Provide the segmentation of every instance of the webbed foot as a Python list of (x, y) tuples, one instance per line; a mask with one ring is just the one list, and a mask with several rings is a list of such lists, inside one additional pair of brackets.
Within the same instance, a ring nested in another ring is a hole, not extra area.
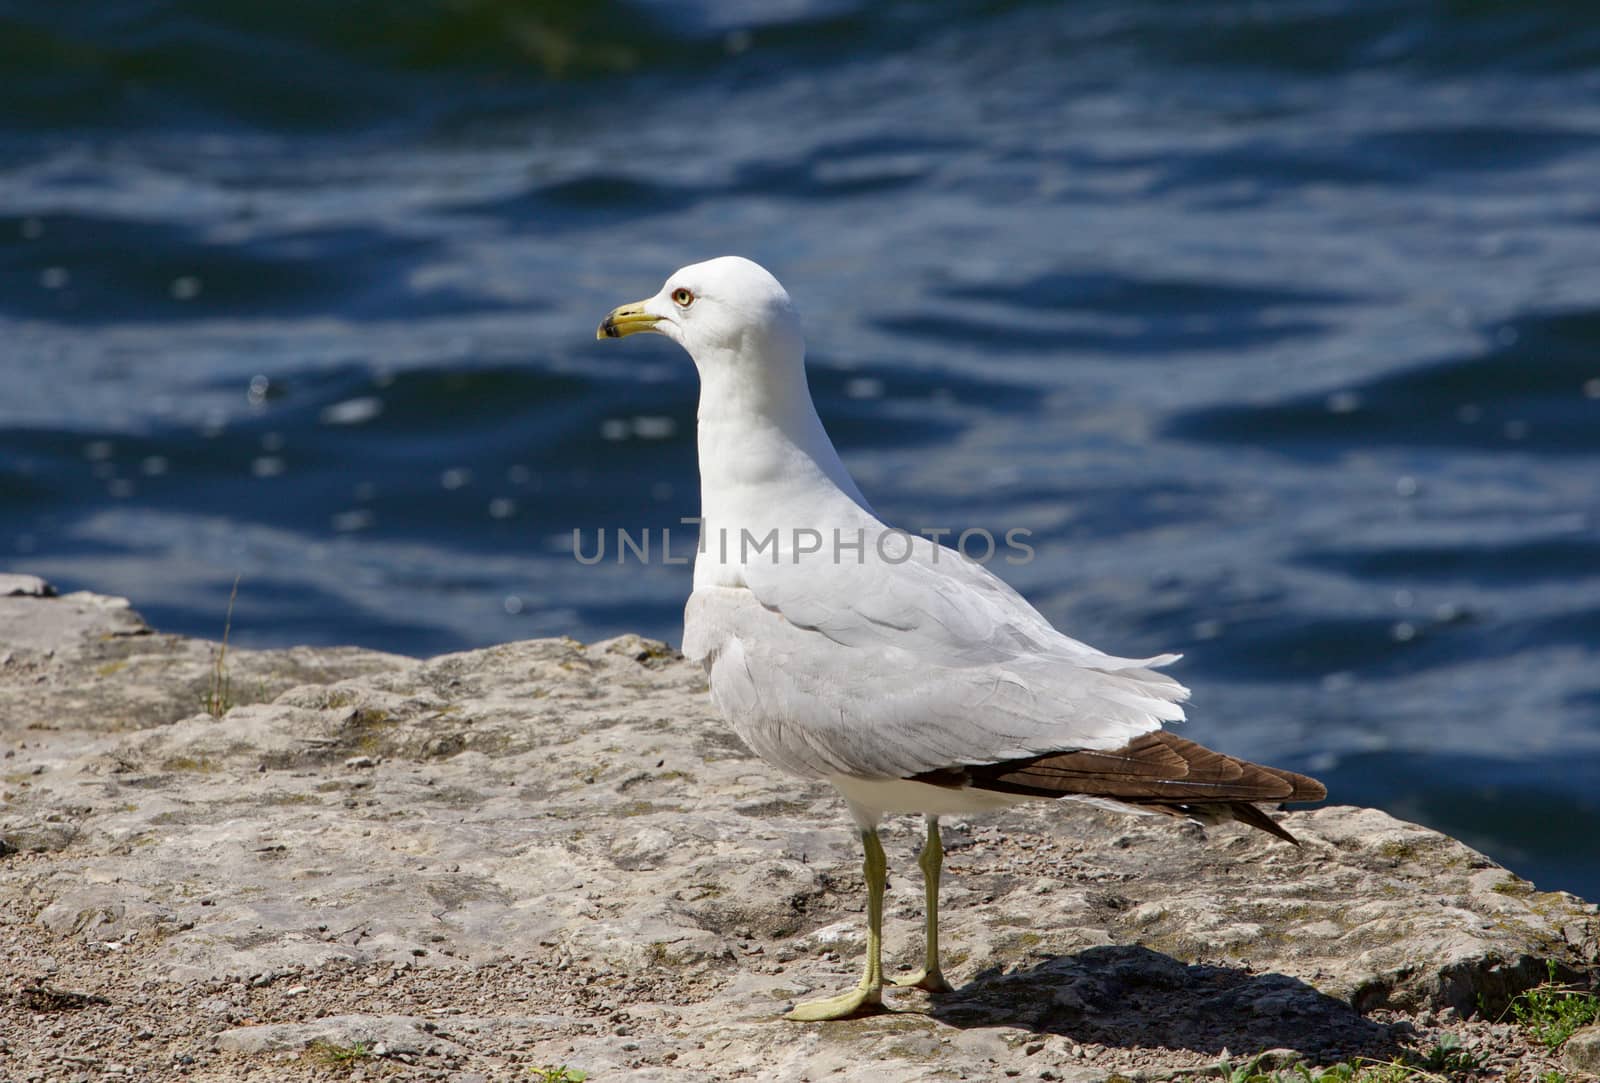
[(864, 1014), (871, 1014), (885, 1010), (882, 1001), (881, 988), (859, 987), (851, 991), (837, 996), (802, 1002), (783, 1017), (790, 1021), (812, 1022), (843, 1019)]
[(931, 993), (940, 994), (952, 992), (953, 988), (937, 967), (931, 971), (925, 968), (909, 976), (892, 980), (892, 984), (898, 988), (919, 988)]

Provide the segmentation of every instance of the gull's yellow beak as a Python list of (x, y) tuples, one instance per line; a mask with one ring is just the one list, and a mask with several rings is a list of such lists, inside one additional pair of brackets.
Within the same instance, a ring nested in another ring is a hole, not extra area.
[(645, 300), (634, 303), (620, 306), (613, 310), (601, 323), (596, 332), (597, 339), (618, 338), (641, 332), (652, 330), (661, 318), (644, 310)]

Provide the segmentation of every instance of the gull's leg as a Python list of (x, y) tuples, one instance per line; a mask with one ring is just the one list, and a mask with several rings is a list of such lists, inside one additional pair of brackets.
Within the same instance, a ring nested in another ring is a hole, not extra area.
[(881, 938), (883, 897), (887, 876), (886, 858), (875, 828), (862, 828), (862, 839), (865, 852), (864, 870), (868, 896), (867, 914), (868, 932), (865, 969), (862, 979), (855, 990), (834, 997), (802, 1002), (785, 1017), (797, 1021), (819, 1021), (841, 1019), (863, 1012), (881, 1010), (883, 979), (881, 964)]
[(919, 865), (924, 875), (926, 903), (926, 942), (924, 967), (914, 975), (892, 982), (896, 986), (921, 988), (934, 993), (951, 992), (952, 988), (943, 976), (939, 961), (938, 926), (938, 899), (943, 859), (943, 850), (938, 818), (928, 815), (926, 840), (919, 856)]

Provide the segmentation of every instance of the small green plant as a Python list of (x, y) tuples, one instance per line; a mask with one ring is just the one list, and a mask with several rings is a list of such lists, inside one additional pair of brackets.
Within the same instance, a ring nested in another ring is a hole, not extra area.
[(1432, 1083), (1441, 1083), (1441, 1077), (1423, 1071), (1398, 1058), (1385, 1062), (1366, 1062), (1365, 1066), (1356, 1066), (1352, 1078), (1360, 1083), (1418, 1083), (1423, 1080)]
[(236, 598), (240, 576), (236, 575), (226, 612), (224, 630), (220, 646), (213, 663), (210, 693), (202, 697), (201, 707), (214, 718), (221, 718), (233, 705), (231, 698), (231, 680), (226, 668), (226, 656), (229, 636), (231, 629), (231, 618)]
[(1537, 987), (1519, 994), (1510, 1004), (1512, 1018), (1535, 1039), (1553, 1051), (1558, 1050), (1579, 1029), (1600, 1018), (1600, 996), (1572, 988), (1557, 981), (1555, 962), (1549, 961), (1548, 966), (1548, 980)]
[(1270, 1079), (1270, 1074), (1258, 1068), (1263, 1055), (1259, 1055), (1244, 1063), (1236, 1066), (1225, 1058), (1219, 1063), (1216, 1070), (1224, 1083), (1267, 1083)]
[(555, 1067), (537, 1067), (530, 1069), (533, 1080), (537, 1083), (583, 1083), (588, 1077), (587, 1072), (580, 1069), (572, 1068), (563, 1065)]
[[(1444, 1083), (1467, 1076), (1482, 1067), (1483, 1056), (1467, 1052), (1453, 1035), (1447, 1035), (1424, 1056), (1378, 1061), (1360, 1058), (1323, 1067), (1312, 1067), (1302, 1063), (1274, 1070), (1260, 1067), (1262, 1055), (1237, 1066), (1224, 1059), (1214, 1071), (1224, 1083)], [(1547, 1080), (1540, 1083), (1566, 1083), (1561, 1080)]]
[(1442, 1035), (1434, 1047), (1419, 1060), (1420, 1067), (1427, 1071), (1452, 1076), (1470, 1074), (1481, 1070), (1487, 1058), (1485, 1054), (1472, 1053), (1465, 1048), (1456, 1035), (1447, 1033)]
[(307, 1051), (311, 1058), (324, 1066), (332, 1068), (349, 1068), (362, 1061), (372, 1058), (374, 1054), (366, 1043), (356, 1043), (346, 1046), (324, 1041), (316, 1041), (309, 1045)]

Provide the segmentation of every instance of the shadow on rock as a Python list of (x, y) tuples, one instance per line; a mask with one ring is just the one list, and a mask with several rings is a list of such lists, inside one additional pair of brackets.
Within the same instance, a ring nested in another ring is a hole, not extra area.
[(1139, 946), (1108, 946), (1048, 959), (1028, 968), (1002, 972), (997, 967), (980, 973), (954, 993), (934, 1000), (929, 1015), (955, 1027), (1010, 1025), (1111, 1047), (1138, 1048), (1161, 1047), (1221, 1055), (1226, 1050), (1239, 1056), (1269, 1049), (1291, 1049), (1324, 1063), (1355, 1056), (1387, 1059), (1401, 1053), (1410, 1025), (1385, 1026), (1364, 1017), (1348, 1005), (1288, 976), (1213, 965), (1187, 965), (1171, 957)]

